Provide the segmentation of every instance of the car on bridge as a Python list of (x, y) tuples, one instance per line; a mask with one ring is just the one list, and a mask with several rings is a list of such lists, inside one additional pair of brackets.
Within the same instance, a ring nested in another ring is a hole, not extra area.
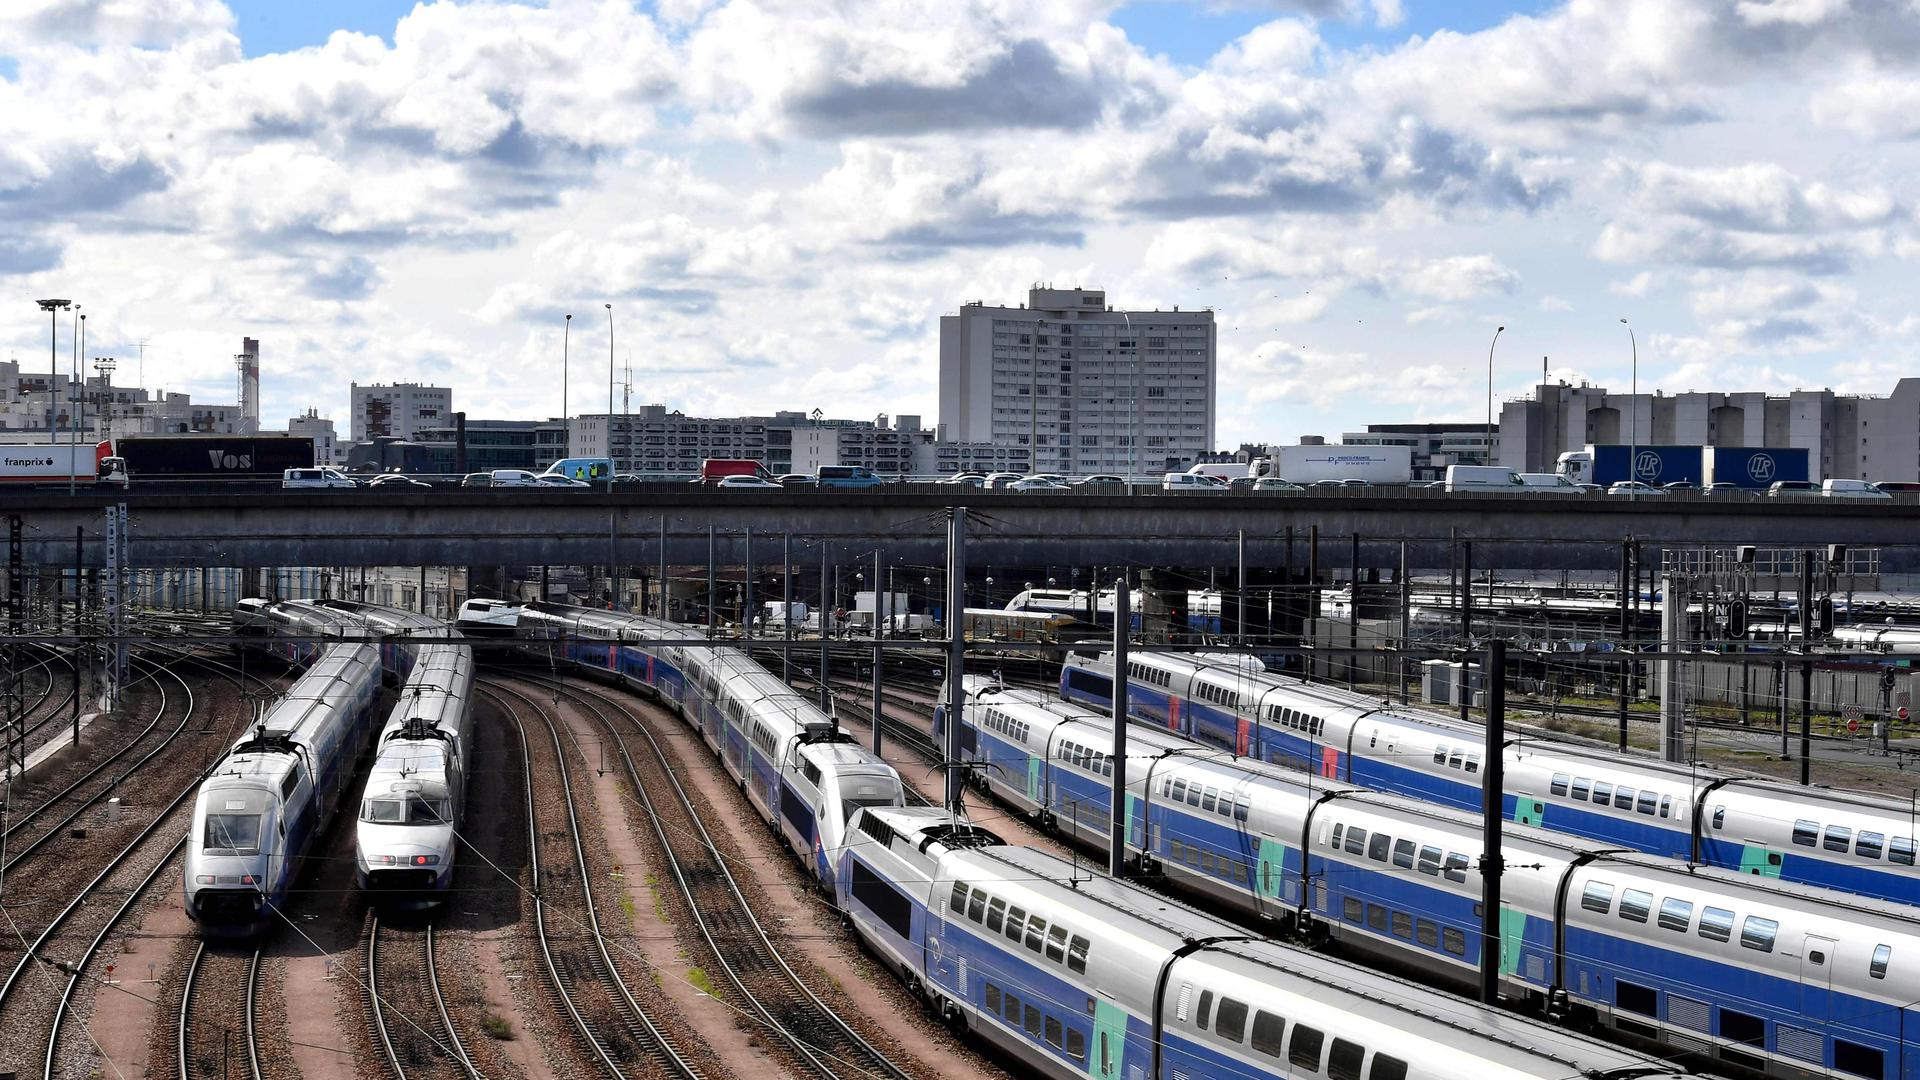
[(358, 487), (357, 482), (336, 468), (328, 467), (292, 468), (283, 471), (281, 485), (282, 489), (350, 489)]
[(1668, 493), (1665, 489), (1640, 481), (1629, 481), (1616, 481), (1607, 488), (1607, 495), (1614, 496), (1644, 497), (1655, 496), (1665, 497)]

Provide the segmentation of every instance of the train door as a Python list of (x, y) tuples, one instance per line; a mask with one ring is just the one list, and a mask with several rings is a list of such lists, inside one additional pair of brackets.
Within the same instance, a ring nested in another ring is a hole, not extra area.
[(1119, 1080), (1124, 1074), (1127, 1039), (1127, 1013), (1104, 998), (1096, 999), (1095, 1019), (1090, 1074), (1098, 1080)]
[(1037, 807), (1045, 807), (1045, 760), (1038, 755), (1029, 753), (1027, 757), (1027, 771), (1026, 790), (1027, 798)]
[(1801, 956), (1801, 1001), (1800, 1014), (1810, 1028), (1818, 1031), (1831, 1021), (1831, 989), (1835, 952), (1835, 940), (1807, 934)]
[(1747, 840), (1742, 845), (1739, 869), (1740, 873), (1778, 879), (1781, 875), (1785, 853), (1770, 848), (1759, 842)]
[(1262, 910), (1284, 902), (1290, 905), (1297, 900), (1297, 885), (1287, 880), (1286, 861), (1287, 846), (1264, 834), (1259, 839), (1258, 879), (1255, 884), (1255, 892)]

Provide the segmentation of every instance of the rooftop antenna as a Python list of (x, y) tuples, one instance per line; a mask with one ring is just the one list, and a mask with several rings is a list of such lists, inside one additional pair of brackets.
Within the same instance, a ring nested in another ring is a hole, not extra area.
[(150, 340), (145, 337), (134, 343), (139, 350), (139, 355), (136, 378), (136, 386), (144, 387), (144, 351)]

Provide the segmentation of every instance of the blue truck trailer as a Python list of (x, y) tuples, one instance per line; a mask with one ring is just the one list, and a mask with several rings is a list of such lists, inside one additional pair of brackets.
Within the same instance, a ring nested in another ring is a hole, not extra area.
[(1627, 480), (1635, 480), (1655, 486), (1684, 482), (1700, 485), (1704, 483), (1703, 448), (1699, 446), (1619, 445), (1594, 445), (1589, 447), (1592, 458), (1592, 482), (1604, 486)]
[(1764, 490), (1777, 481), (1807, 481), (1811, 479), (1809, 450), (1804, 448), (1758, 447), (1706, 447), (1704, 453), (1705, 471), (1708, 483), (1730, 483), (1742, 488)]

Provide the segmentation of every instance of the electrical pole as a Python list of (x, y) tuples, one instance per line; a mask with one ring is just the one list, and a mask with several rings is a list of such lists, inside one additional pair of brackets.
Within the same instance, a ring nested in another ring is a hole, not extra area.
[(945, 770), (944, 801), (948, 810), (958, 815), (964, 811), (964, 774), (961, 769), (961, 721), (965, 704), (963, 681), (965, 662), (964, 612), (965, 603), (967, 510), (964, 506), (949, 509), (948, 574), (945, 628), (948, 637), (947, 678), (943, 757)]
[[(883, 666), (881, 613), (882, 603), (881, 566), (882, 554), (877, 547), (873, 556), (873, 570), (875, 586), (875, 616), (872, 661), (872, 751), (877, 758), (882, 754)], [(891, 614), (891, 598), (889, 593), (885, 606)]]
[(1629, 583), (1631, 548), (1631, 536), (1622, 541), (1617, 588), (1619, 608), (1620, 652), (1618, 699), (1618, 748), (1623, 753), (1627, 750), (1629, 738), (1628, 715), (1631, 680), (1631, 656), (1626, 647), (1630, 638)]
[(1109, 874), (1117, 879), (1127, 876), (1126, 842), (1128, 838), (1127, 789), (1127, 734), (1129, 710), (1129, 674), (1128, 647), (1130, 643), (1130, 581), (1124, 566), (1116, 576), (1113, 641), (1113, 687), (1112, 736), (1110, 749), (1113, 771), (1110, 793), (1109, 856)]
[(1484, 845), (1480, 865), (1482, 890), (1480, 997), (1483, 1004), (1498, 1005), (1504, 938), (1502, 931), (1502, 878), (1504, 866), (1502, 852), (1504, 785), (1504, 729), (1505, 715), (1504, 686), (1505, 642), (1496, 639), (1489, 641), (1486, 654), (1486, 719), (1483, 752), (1482, 788)]
[(782, 680), (790, 684), (792, 663), (792, 583), (793, 571), (790, 533), (783, 533), (782, 547), (783, 555), (782, 577), (783, 581), (782, 601), (783, 613)]
[(1800, 783), (1803, 787), (1811, 784), (1811, 685), (1813, 673), (1813, 662), (1811, 657), (1814, 553), (1810, 550), (1802, 551), (1800, 611), (1800, 623), (1802, 660), (1801, 669), (1800, 779)]

